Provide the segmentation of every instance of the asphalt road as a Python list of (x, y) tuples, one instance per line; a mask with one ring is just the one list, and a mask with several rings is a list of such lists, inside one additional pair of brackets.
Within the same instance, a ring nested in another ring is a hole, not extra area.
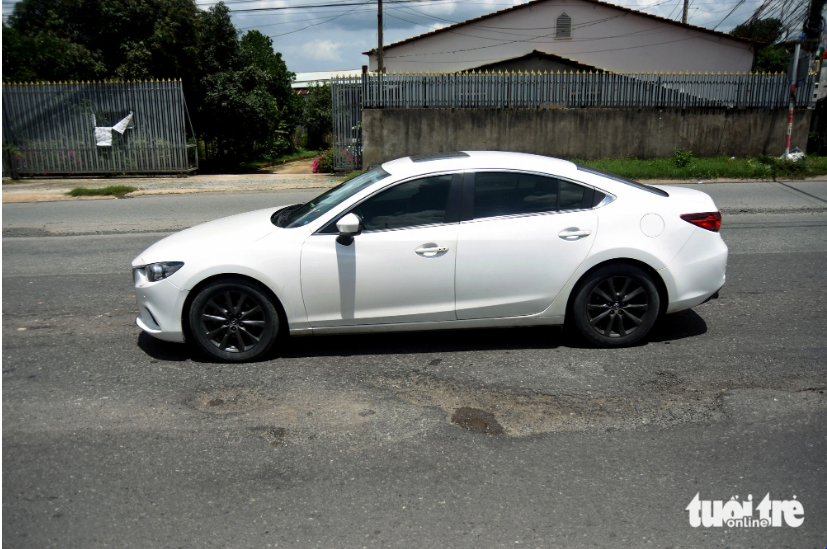
[[(278, 359), (236, 366), (208, 362), (182, 345), (163, 343), (142, 335), (134, 325), (136, 308), (128, 264), (144, 248), (171, 230), (237, 211), (305, 200), (308, 193), (228, 194), (152, 197), (125, 200), (3, 205), (3, 542), (5, 547), (302, 547), (703, 546), (824, 547), (827, 542), (827, 398), (824, 274), (827, 269), (827, 183), (697, 185), (712, 194), (725, 214), (722, 234), (730, 247), (728, 281), (719, 299), (664, 319), (644, 344), (625, 350), (590, 349), (555, 328), (540, 328), (294, 339)], [(701, 500), (762, 499), (769, 491), (773, 500), (799, 500), (805, 512), (803, 525), (760, 528), (691, 528), (685, 508), (698, 492)], [(470, 432), (450, 421), (463, 406), (490, 411), (506, 433), (498, 436)]]

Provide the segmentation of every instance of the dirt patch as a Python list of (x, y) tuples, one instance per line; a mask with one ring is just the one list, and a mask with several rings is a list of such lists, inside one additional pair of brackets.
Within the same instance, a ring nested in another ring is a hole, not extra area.
[(723, 418), (721, 392), (689, 390), (668, 375), (669, 391), (644, 391), (630, 396), (543, 394), (538, 392), (498, 390), (481, 387), (472, 387), (419, 375), (408, 378), (376, 378), (373, 385), (393, 391), (402, 401), (423, 406), (438, 407), (445, 412), (447, 421), (469, 430), (480, 432), (496, 429), (506, 436), (529, 436), (541, 433), (598, 429), (629, 429), (648, 424), (667, 424), (709, 422)]
[(250, 430), (268, 441), (273, 446), (277, 446), (285, 444), (285, 440), (287, 435), (287, 429), (280, 427), (273, 428), (263, 427), (257, 427)]
[(206, 392), (198, 392), (190, 399), (189, 404), (200, 411), (215, 414), (243, 413), (275, 405), (272, 398), (256, 390), (238, 387)]
[(493, 414), (476, 408), (463, 407), (454, 411), (451, 417), (451, 422), (456, 424), (465, 429), (473, 432), (494, 435), (500, 435), (504, 434), (503, 428), (497, 421)]

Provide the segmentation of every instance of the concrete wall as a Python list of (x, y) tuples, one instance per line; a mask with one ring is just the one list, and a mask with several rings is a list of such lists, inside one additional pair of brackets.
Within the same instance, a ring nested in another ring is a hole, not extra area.
[[(449, 31), (435, 31), (415, 40), (386, 47), (384, 60), (387, 71), (460, 71), (503, 60), (516, 58), (537, 50), (614, 72), (629, 71), (748, 72), (752, 66), (753, 54), (750, 43), (721, 33), (713, 33), (672, 22), (656, 19), (587, 0), (550, 1), (531, 3)], [(565, 12), (572, 20), (571, 38), (555, 38), (556, 19)], [(375, 53), (368, 56), (371, 71), (378, 69)]]
[[(671, 157), (676, 147), (692, 151), (696, 157), (714, 156), (782, 155), (785, 146), (787, 110), (721, 110), (548, 109), (369, 109), (363, 111), (363, 165), (367, 166), (412, 154), (461, 150), (495, 150), (533, 153), (566, 158), (590, 159), (634, 156), (640, 158)], [(812, 111), (800, 110), (795, 113), (792, 144), (805, 151)]]

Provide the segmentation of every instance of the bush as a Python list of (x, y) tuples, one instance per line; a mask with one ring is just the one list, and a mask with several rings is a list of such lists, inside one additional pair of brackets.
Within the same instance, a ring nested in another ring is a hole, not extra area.
[(685, 151), (679, 148), (675, 148), (673, 159), (674, 164), (678, 168), (683, 168), (689, 165), (693, 158), (691, 151)]
[(326, 151), (319, 157), (314, 160), (312, 167), (312, 173), (333, 173), (334, 169), (334, 152), (333, 149)]

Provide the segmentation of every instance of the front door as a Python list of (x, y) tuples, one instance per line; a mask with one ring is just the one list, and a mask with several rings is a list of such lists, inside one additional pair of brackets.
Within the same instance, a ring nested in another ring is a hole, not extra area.
[(348, 247), (336, 242), (336, 232), (324, 230), (309, 237), (303, 246), (301, 262), (302, 293), (311, 327), (320, 327), (456, 320), (454, 282), (458, 222), (458, 205), (461, 176), (441, 175), (401, 183), (368, 198), (350, 211), (361, 218), (363, 230)]
[(474, 191), (465, 195), (474, 199), (459, 230), (456, 279), (457, 319), (475, 319), (522, 316), (540, 313), (547, 308), (589, 252), (597, 232), (597, 217), (591, 209), (594, 193), (585, 187), (550, 177), (512, 172), (482, 172), (466, 178)]

